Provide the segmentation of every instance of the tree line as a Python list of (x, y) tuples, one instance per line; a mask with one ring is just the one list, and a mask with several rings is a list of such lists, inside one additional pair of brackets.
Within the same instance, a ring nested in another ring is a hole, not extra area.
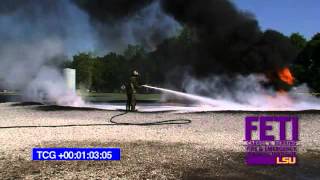
[(80, 53), (74, 56), (72, 61), (66, 63), (65, 67), (70, 68), (76, 69), (77, 73), (76, 74), (77, 89), (78, 88), (84, 89), (96, 92), (115, 92), (119, 91), (122, 85), (128, 80), (130, 76), (132, 71), (137, 69), (141, 75), (141, 82), (147, 83), (157, 79), (156, 66), (149, 58), (148, 54), (143, 47), (136, 45), (128, 45), (128, 47), (123, 54), (119, 54), (112, 52), (104, 56), (100, 57), (95, 55), (91, 53)]
[[(168, 53), (176, 54), (177, 61), (176, 72), (179, 71), (179, 62), (188, 60), (180, 58), (183, 57), (188, 56), (188, 49), (192, 47), (191, 38), (192, 34), (184, 28), (178, 36), (167, 39), (157, 47), (157, 50), (149, 52), (145, 50), (142, 46), (136, 45), (128, 45), (127, 49), (122, 53), (117, 53), (111, 52), (104, 56), (96, 56), (92, 53), (83, 52), (73, 56), (72, 60), (67, 62), (64, 67), (76, 69), (77, 71), (76, 79), (77, 83), (77, 88), (81, 88), (97, 92), (118, 92), (123, 84), (127, 81), (130, 75), (133, 70), (138, 70), (141, 75), (141, 82), (143, 83), (157, 85), (165, 85), (168, 77), (172, 79), (180, 77), (171, 76), (168, 68), (173, 69), (172, 65), (166, 57)], [(290, 64), (290, 68), (293, 72), (296, 84), (307, 83), (313, 92), (320, 92), (320, 33), (318, 33), (308, 40), (298, 33), (293, 33), (288, 37), (293, 45), (298, 49), (298, 54), (294, 61)]]

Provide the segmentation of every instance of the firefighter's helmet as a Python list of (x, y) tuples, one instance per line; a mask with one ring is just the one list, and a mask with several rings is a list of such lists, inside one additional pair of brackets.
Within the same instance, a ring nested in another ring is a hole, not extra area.
[(134, 70), (132, 74), (134, 76), (139, 76), (139, 74), (137, 70)]

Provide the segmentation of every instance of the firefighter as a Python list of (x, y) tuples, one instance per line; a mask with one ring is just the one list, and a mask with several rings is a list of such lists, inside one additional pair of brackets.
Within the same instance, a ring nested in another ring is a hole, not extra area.
[(135, 107), (136, 105), (136, 97), (137, 89), (140, 87), (138, 82), (139, 80), (139, 75), (138, 71), (134, 70), (129, 80), (126, 84), (126, 91), (127, 97), (126, 110), (129, 111), (136, 111)]

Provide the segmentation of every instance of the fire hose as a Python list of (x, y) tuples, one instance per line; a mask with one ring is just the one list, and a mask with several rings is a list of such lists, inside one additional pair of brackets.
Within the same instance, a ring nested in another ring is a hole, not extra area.
[(114, 124), (115, 125), (131, 125), (142, 126), (159, 125), (170, 125), (168, 124), (173, 125), (184, 124), (188, 124), (192, 122), (191, 120), (187, 119), (180, 119), (168, 120), (158, 121), (146, 123), (122, 123), (114, 121), (113, 119), (119, 116), (120, 116), (124, 115), (128, 113), (128, 111), (125, 112), (114, 116), (113, 115), (110, 119), (110, 122)]
[(115, 118), (118, 117), (122, 116), (129, 113), (127, 110), (126, 112), (125, 112), (112, 116), (109, 120), (110, 123), (90, 124), (74, 124), (54, 125), (40, 125), (20, 126), (6, 126), (0, 127), (0, 129), (9, 129), (28, 128), (49, 128), (76, 127), (80, 127), (99, 126), (108, 126), (121, 125), (126, 126), (124, 125), (139, 126), (144, 126), (163, 125), (171, 125), (188, 124), (192, 122), (191, 120), (187, 119), (177, 119), (158, 121), (142, 123), (123, 123), (114, 121)]

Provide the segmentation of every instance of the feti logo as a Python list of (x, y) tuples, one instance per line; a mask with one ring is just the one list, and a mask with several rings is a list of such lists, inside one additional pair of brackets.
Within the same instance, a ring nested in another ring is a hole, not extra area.
[[(282, 141), (288, 140), (286, 136), (287, 124), (287, 123), (291, 123), (292, 131), (292, 141), (298, 141), (299, 132), (298, 127), (298, 118), (294, 116), (259, 116), (261, 117), (255, 116), (250, 116), (245, 118), (245, 140), (247, 141), (251, 141), (252, 139), (252, 132), (254, 131), (258, 131), (258, 126), (259, 128), (259, 140), (262, 141), (273, 141), (275, 140), (275, 136), (271, 135), (267, 135), (268, 131), (272, 131), (274, 126), (268, 125), (267, 126), (267, 122), (277, 122), (279, 127), (279, 140)], [(259, 123), (257, 124), (259, 125), (254, 125), (253, 122)]]
[(276, 164), (280, 164), (279, 165), (281, 164), (292, 165), (296, 164), (296, 157), (277, 157), (276, 160)]
[(245, 160), (248, 165), (293, 165), (297, 163), (297, 142), (299, 139), (299, 131), (298, 116), (247, 116), (245, 119), (245, 127), (246, 155)]

